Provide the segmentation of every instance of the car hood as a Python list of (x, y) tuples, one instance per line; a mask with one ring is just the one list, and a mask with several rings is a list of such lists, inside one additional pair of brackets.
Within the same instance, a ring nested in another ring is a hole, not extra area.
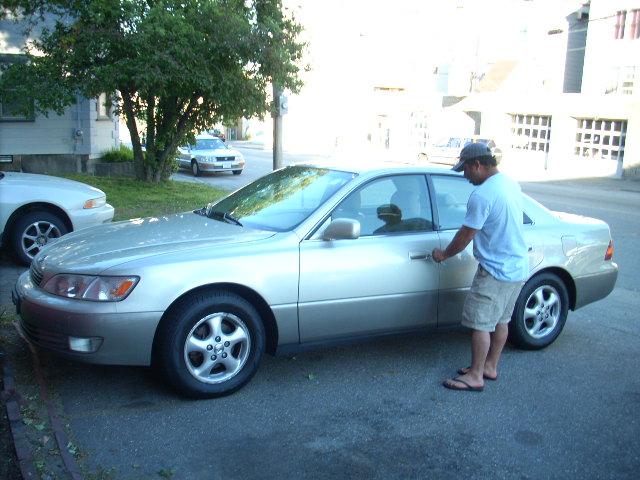
[(275, 232), (250, 229), (210, 219), (192, 212), (186, 212), (169, 216), (134, 219), (84, 229), (65, 236), (44, 248), (36, 258), (39, 267), (59, 271), (65, 271), (98, 273), (108, 268), (142, 258), (178, 251), (182, 252), (194, 249), (208, 249), (230, 244), (255, 241), (271, 237)]
[(4, 174), (0, 181), (0, 185), (27, 188), (31, 191), (35, 191), (54, 188), (60, 191), (61, 195), (68, 193), (83, 193), (95, 197), (105, 196), (104, 192), (92, 186), (76, 181), (53, 176), (16, 172), (3, 172)]

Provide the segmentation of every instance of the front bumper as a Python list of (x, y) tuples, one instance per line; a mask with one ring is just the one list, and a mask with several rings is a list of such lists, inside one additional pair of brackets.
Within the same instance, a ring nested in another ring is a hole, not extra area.
[[(16, 284), (12, 297), (20, 317), (18, 327), (27, 340), (36, 346), (68, 358), (89, 363), (120, 365), (150, 365), (153, 340), (156, 329), (163, 312), (146, 312), (124, 313), (118, 312), (117, 302), (95, 302), (67, 299), (49, 294), (36, 287), (31, 281), (28, 270), (20, 276)], [(90, 353), (72, 351), (69, 343), (78, 338), (99, 339), (97, 351)]]
[(111, 222), (114, 216), (114, 208), (109, 203), (97, 208), (76, 210), (70, 213), (71, 220), (75, 231), (85, 228)]
[(205, 162), (199, 161), (198, 164), (199, 168), (204, 171), (208, 171), (243, 170), (245, 163), (244, 161), (236, 161), (214, 162)]

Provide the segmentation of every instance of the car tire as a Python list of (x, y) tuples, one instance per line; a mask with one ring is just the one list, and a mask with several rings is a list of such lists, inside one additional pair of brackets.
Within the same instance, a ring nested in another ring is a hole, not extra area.
[(256, 372), (265, 350), (265, 331), (260, 316), (252, 304), (238, 295), (227, 291), (211, 291), (191, 295), (172, 308), (163, 320), (158, 333), (158, 341), (155, 347), (156, 359), (163, 374), (176, 389), (186, 395), (195, 398), (211, 398), (231, 394), (246, 384)]
[(242, 172), (242, 170), (233, 170), (233, 174), (236, 175), (240, 175)]
[(195, 177), (197, 177), (201, 175), (201, 171), (198, 164), (196, 160), (192, 160), (191, 165), (191, 169), (194, 176)]
[(41, 249), (45, 245), (51, 241), (60, 237), (69, 231), (65, 223), (59, 216), (49, 212), (43, 211), (32, 211), (21, 217), (15, 222), (11, 230), (11, 245), (19, 260), (24, 265), (29, 266), (33, 258)]
[(568, 294), (566, 286), (558, 276), (550, 273), (542, 273), (531, 278), (523, 287), (516, 303), (509, 328), (509, 339), (512, 344), (523, 349), (532, 350), (542, 349), (553, 343), (561, 332), (565, 324), (568, 312)]

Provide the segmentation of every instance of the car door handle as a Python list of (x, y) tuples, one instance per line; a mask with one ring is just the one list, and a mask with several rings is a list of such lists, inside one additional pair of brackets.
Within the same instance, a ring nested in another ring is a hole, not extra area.
[(418, 260), (422, 259), (427, 260), (431, 259), (431, 254), (424, 252), (409, 252), (409, 256), (411, 260), (415, 259)]

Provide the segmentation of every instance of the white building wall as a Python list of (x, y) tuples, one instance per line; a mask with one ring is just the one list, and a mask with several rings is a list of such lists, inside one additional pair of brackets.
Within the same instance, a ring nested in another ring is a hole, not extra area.
[[(635, 88), (634, 96), (640, 96), (640, 38), (632, 39), (631, 34), (632, 11), (640, 8), (640, 0), (591, 0), (583, 82), (583, 93), (592, 94), (604, 94), (611, 88), (616, 69), (620, 67), (636, 67)], [(615, 39), (616, 12), (627, 11), (624, 39)]]

